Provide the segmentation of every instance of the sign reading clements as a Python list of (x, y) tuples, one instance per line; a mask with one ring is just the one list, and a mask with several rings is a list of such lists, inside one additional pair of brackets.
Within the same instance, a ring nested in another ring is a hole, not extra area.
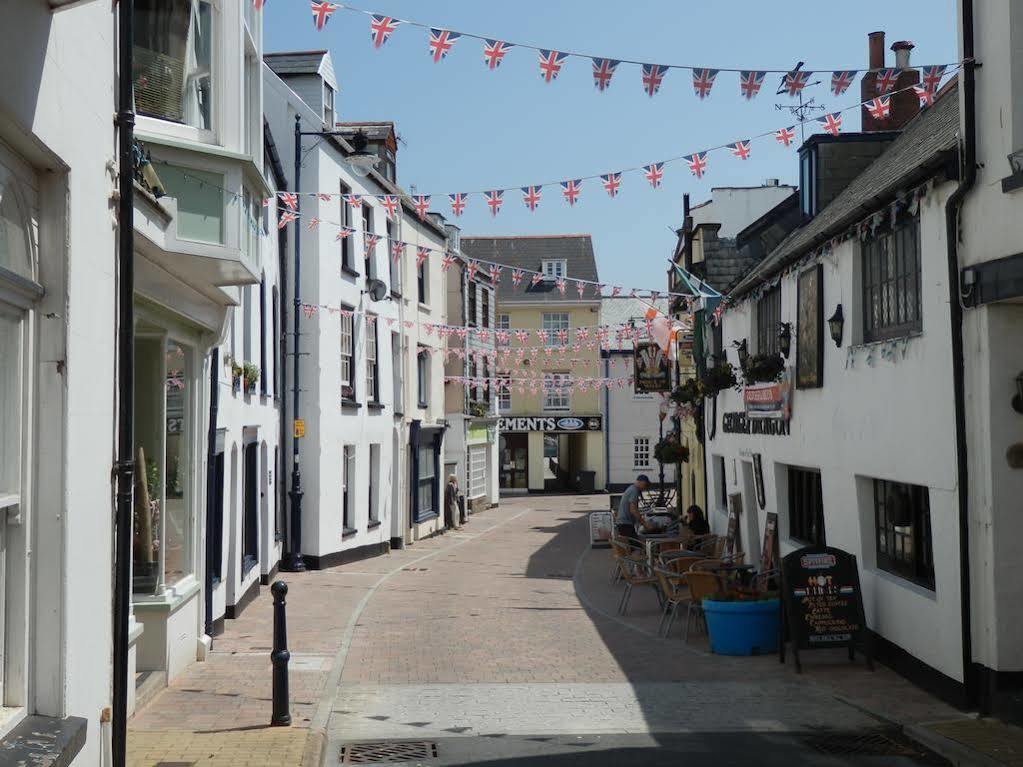
[(568, 433), (592, 431), (600, 431), (602, 427), (602, 416), (523, 416), (519, 417), (503, 417), (498, 420), (498, 430), (504, 433), (537, 431), (549, 433)]

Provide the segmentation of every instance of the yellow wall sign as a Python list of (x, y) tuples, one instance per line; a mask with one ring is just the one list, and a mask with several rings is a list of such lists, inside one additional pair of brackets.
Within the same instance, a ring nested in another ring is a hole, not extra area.
[(294, 438), (301, 438), (305, 436), (305, 424), (303, 419), (295, 419), (294, 424)]

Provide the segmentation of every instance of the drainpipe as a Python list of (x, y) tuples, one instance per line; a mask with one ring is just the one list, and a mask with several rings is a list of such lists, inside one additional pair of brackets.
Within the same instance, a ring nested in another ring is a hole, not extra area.
[[(609, 489), (611, 485), (610, 472), (610, 433), (611, 427), (610, 396), (609, 389), (606, 385), (604, 388), (604, 453), (605, 475), (605, 487)], [(604, 378), (610, 378), (609, 372), (610, 368), (609, 364), (610, 356), (612, 352), (608, 351), (604, 361)]]
[(961, 23), (964, 61), (961, 83), (964, 105), (962, 176), (958, 187), (948, 200), (945, 209), (950, 312), (958, 496), (961, 609), (961, 631), (963, 679), (968, 704), (981, 703), (983, 715), (989, 705), (987, 700), (978, 700), (976, 679), (973, 671), (970, 554), (969, 537), (970, 531), (964, 370), (963, 311), (960, 292), (958, 248), (959, 236), (959, 218), (966, 195), (975, 184), (977, 175), (976, 138), (975, 53), (973, 0), (962, 0), (962, 14)]
[(131, 608), (131, 577), (134, 465), (133, 447), (134, 369), (134, 259), (134, 112), (132, 75), (133, 69), (133, 2), (127, 0), (118, 4), (118, 111), (116, 117), (119, 168), (117, 321), (118, 329), (118, 380), (117, 389), (118, 411), (116, 475), (116, 498), (114, 542), (113, 608), (112, 754), (114, 767), (126, 767), (126, 725), (129, 676), (128, 671), (129, 638), (128, 621)]
[[(206, 511), (208, 521), (215, 505), (217, 489), (215, 485), (216, 470), (215, 465), (216, 457), (217, 428), (219, 405), (219, 370), (220, 366), (219, 347), (213, 347), (211, 354), (209, 424), (207, 439), (207, 478)], [(210, 535), (208, 522), (206, 528), (206, 560), (204, 568), (204, 633), (212, 639), (213, 631), (212, 599), (213, 577), (210, 565), (217, 553), (213, 550), (214, 537)]]

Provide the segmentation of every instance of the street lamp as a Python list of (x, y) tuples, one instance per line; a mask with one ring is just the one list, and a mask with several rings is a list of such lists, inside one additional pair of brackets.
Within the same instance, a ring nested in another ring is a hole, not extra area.
[(831, 337), (837, 347), (841, 347), (844, 327), (844, 318), (842, 305), (838, 304), (834, 314), (828, 319), (828, 323)]
[(355, 151), (346, 157), (345, 161), (350, 167), (353, 173), (362, 178), (366, 178), (379, 161), (379, 157), (368, 151), (368, 139), (365, 133), (360, 128), (350, 140)]
[(1012, 407), (1017, 412), (1023, 414), (1023, 371), (1021, 371), (1015, 379), (1017, 393), (1012, 400)]
[(783, 357), (788, 358), (791, 351), (791, 344), (792, 324), (788, 322), (780, 322), (778, 335), (779, 343), (779, 350)]

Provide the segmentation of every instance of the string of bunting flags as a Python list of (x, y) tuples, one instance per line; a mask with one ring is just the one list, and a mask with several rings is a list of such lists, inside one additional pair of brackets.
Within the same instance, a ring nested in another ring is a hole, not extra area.
[(567, 393), (576, 390), (583, 392), (591, 390), (598, 391), (605, 388), (609, 391), (613, 388), (624, 389), (633, 384), (633, 377), (576, 377), (547, 374), (546, 378), (482, 377), (460, 376), (445, 376), (445, 382), (459, 384), (486, 391), (492, 388), (496, 391), (502, 390), (509, 391), (514, 387), (523, 395), (527, 389), (532, 393), (549, 392)]
[[(842, 96), (854, 83), (859, 75), (875, 73), (879, 95), (884, 95), (892, 91), (901, 71), (895, 68), (841, 68), (751, 69), (719, 66), (715, 68), (685, 64), (667, 64), (615, 58), (509, 41), (492, 35), (479, 35), (379, 13), (344, 3), (325, 0), (310, 0), (313, 22), (317, 31), (323, 31), (333, 14), (339, 10), (368, 17), (371, 43), (375, 49), (381, 49), (401, 27), (419, 28), (427, 32), (425, 51), (434, 64), (446, 60), (461, 38), (477, 40), (482, 46), (481, 62), (490, 71), (497, 70), (512, 50), (534, 51), (540, 79), (547, 83), (556, 81), (570, 59), (589, 61), (593, 85), (597, 92), (607, 92), (620, 65), (638, 66), (642, 90), (652, 97), (658, 93), (671, 69), (689, 72), (694, 96), (700, 100), (709, 98), (721, 72), (736, 74), (739, 97), (752, 101), (758, 96), (768, 75), (781, 75), (778, 91), (796, 99), (809, 86), (814, 75), (827, 79), (832, 96)], [(924, 86), (934, 90), (947, 68), (960, 66), (962, 62), (919, 66)], [(253, 0), (255, 7), (260, 10), (267, 0)]]

